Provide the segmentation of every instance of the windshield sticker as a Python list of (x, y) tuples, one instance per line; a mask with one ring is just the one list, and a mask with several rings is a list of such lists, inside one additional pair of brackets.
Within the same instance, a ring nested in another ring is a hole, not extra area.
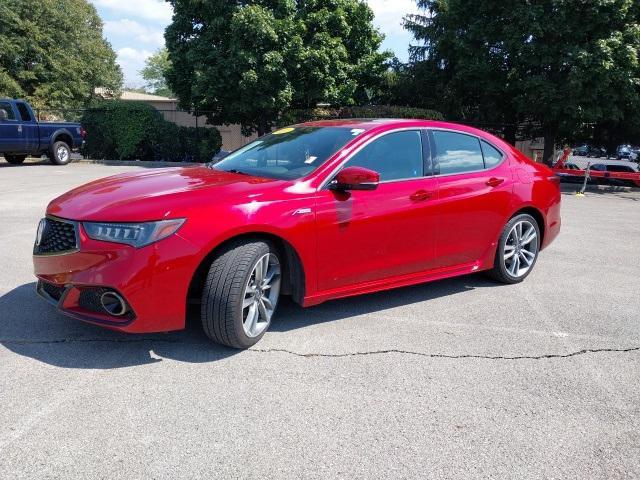
[(312, 164), (316, 159), (317, 161), (317, 156), (310, 156), (305, 160), (305, 164)]
[(280, 135), (292, 132), (296, 129), (292, 127), (286, 127), (288, 128), (283, 128), (273, 132), (273, 135)]
[(356, 136), (364, 132), (366, 130), (362, 129), (355, 129), (355, 128), (351, 130), (351, 134), (354, 136)]

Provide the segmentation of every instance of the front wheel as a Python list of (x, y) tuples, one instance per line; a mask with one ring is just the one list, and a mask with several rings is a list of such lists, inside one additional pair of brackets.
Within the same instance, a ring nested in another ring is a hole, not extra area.
[(281, 264), (277, 252), (271, 243), (256, 240), (231, 243), (224, 248), (214, 260), (209, 270), (203, 292), (201, 311), (201, 318), (205, 334), (215, 342), (234, 348), (245, 349), (257, 343), (266, 332), (269, 327), (279, 299), (281, 279)]
[(71, 160), (71, 150), (68, 144), (61, 141), (56, 141), (52, 146), (50, 152), (50, 160), (52, 164), (59, 165), (64, 165), (68, 164)]
[(5, 155), (5, 158), (8, 163), (16, 165), (21, 164), (25, 161), (26, 157), (26, 155)]
[(514, 217), (506, 224), (501, 235), (496, 253), (493, 269), (488, 272), (491, 277), (502, 283), (513, 284), (522, 282), (531, 272), (537, 260), (540, 248), (540, 228), (537, 221), (531, 216), (527, 214), (521, 214)]

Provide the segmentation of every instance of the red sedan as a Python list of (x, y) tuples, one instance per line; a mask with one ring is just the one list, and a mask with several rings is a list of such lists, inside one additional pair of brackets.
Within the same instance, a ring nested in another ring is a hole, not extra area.
[(52, 201), (38, 229), (33, 256), (39, 294), (71, 317), (125, 332), (157, 332), (184, 329), (187, 303), (199, 300), (204, 331), (214, 342), (243, 349), (255, 344), (268, 329), (281, 295), (290, 295), (297, 304), (309, 306), (333, 299), (483, 271), (502, 283), (520, 283), (532, 270), (540, 253), (560, 231), (560, 192), (558, 179), (547, 167), (534, 163), (502, 140), (470, 127), (439, 122), (399, 120), (351, 120), (307, 123), (279, 130), (237, 150), (215, 165), (155, 170), (118, 175), (83, 185)]

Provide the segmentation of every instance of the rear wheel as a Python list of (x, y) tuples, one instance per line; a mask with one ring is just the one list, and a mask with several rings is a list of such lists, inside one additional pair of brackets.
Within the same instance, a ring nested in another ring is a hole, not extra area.
[(279, 299), (281, 278), (281, 264), (276, 250), (269, 242), (255, 240), (251, 241), (233, 242), (223, 249), (211, 265), (203, 291), (201, 318), (204, 330), (208, 337), (217, 343), (238, 349), (248, 348), (257, 343), (266, 332), (269, 327)]
[(25, 155), (4, 155), (7, 162), (14, 165), (21, 164), (23, 163), (27, 156)]
[(510, 284), (522, 282), (531, 272), (537, 260), (540, 247), (540, 229), (536, 220), (528, 214), (521, 214), (514, 217), (506, 224), (501, 235), (496, 253), (493, 269), (488, 272), (491, 277), (500, 282)]
[(51, 163), (58, 165), (64, 165), (68, 164), (71, 160), (71, 150), (68, 144), (62, 141), (56, 141), (52, 146), (50, 150), (50, 155), (49, 155)]

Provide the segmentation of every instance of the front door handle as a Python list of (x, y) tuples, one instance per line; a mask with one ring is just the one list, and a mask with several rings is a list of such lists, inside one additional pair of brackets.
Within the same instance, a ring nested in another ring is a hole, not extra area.
[(410, 199), (415, 202), (424, 201), (428, 200), (432, 197), (431, 193), (425, 190), (418, 190), (410, 196)]
[(505, 180), (503, 178), (491, 177), (486, 183), (486, 185), (492, 187), (496, 187), (502, 184)]

